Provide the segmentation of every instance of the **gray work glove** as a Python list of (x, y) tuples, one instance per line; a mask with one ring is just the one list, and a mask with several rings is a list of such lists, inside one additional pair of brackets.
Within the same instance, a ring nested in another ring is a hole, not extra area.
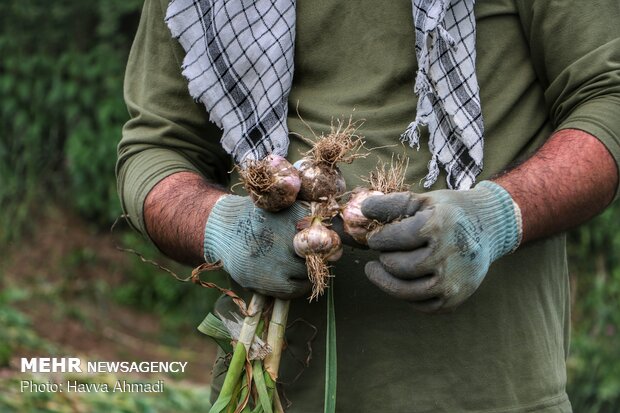
[(221, 261), (224, 269), (241, 286), (265, 295), (286, 299), (290, 299), (306, 294), (311, 288), (304, 260), (296, 255), (293, 246), (293, 238), (296, 233), (296, 223), (308, 214), (308, 210), (297, 203), (285, 210), (274, 213), (265, 211), (255, 206), (249, 197), (228, 195), (219, 199), (211, 211), (205, 227), (204, 246), (204, 254), (207, 262)]
[(380, 260), (368, 262), (365, 268), (367, 277), (380, 288), (388, 293), (411, 302), (416, 309), (425, 312), (442, 312), (453, 309), (466, 300), (481, 284), (491, 263), (500, 257), (513, 251), (519, 245), (521, 234), (521, 218), (519, 210), (506, 190), (491, 181), (483, 181), (471, 190), (439, 190), (421, 194), (404, 192), (368, 198), (362, 205), (362, 214), (386, 224), (369, 237), (368, 244), (371, 249), (381, 251)]

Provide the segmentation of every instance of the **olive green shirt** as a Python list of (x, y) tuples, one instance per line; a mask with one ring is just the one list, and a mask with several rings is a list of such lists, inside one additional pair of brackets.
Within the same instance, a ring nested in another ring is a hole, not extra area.
[[(338, 347), (338, 412), (571, 412), (565, 391), (566, 373), (565, 363), (569, 344), (569, 289), (563, 234), (523, 246), (516, 252), (495, 262), (477, 292), (451, 315), (428, 316), (414, 311), (406, 302), (388, 296), (365, 279), (364, 263), (377, 257), (374, 252), (347, 248), (343, 258), (334, 267)], [(550, 1), (480, 0), (476, 2), (477, 36), (477, 68), (485, 127), (484, 169), (478, 180), (491, 177), (536, 150), (556, 129), (575, 128), (592, 134), (605, 144), (616, 161), (620, 162), (620, 7), (617, 1)], [(289, 128), (307, 138), (328, 130), (332, 118), (352, 116), (366, 120), (360, 130), (369, 147), (383, 147), (342, 170), (351, 189), (375, 166), (378, 157), (384, 159), (406, 150), (411, 159), (407, 177), (413, 191), (424, 191), (420, 185), (430, 158), (425, 135), (420, 150), (399, 146), (399, 136), (415, 116), (416, 97), (412, 91), (416, 66), (411, 1), (402, 0), (388, 2), (319, 0), (298, 2), (294, 81), (289, 100)], [(210, 122), (204, 107), (191, 100), (179, 67), (185, 54), (163, 23), (166, 0), (147, 0), (127, 68), (125, 95), (131, 118), (124, 127), (117, 169), (120, 199), (134, 226), (145, 233), (141, 207), (148, 192), (161, 179), (177, 171), (193, 170), (213, 181), (228, 183), (231, 161), (219, 146), (220, 131)], [(322, 412), (324, 377), (325, 300), (312, 304), (303, 299), (293, 301), (289, 320), (303, 319), (314, 326), (298, 321), (287, 330), (288, 349), (283, 360), (281, 378), (293, 412)], [(298, 135), (292, 135), (289, 157), (295, 161), (308, 146)], [(312, 359), (308, 367), (302, 367), (316, 327), (318, 332), (312, 343)], [(445, 188), (444, 174), (431, 189)]]

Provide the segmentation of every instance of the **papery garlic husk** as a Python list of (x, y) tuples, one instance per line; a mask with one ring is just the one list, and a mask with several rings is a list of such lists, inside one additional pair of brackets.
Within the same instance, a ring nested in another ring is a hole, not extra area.
[(298, 169), (301, 182), (301, 187), (298, 196), (299, 199), (307, 201), (319, 202), (328, 198), (340, 195), (344, 193), (346, 189), (346, 183), (339, 168), (325, 163), (315, 163), (311, 158), (304, 158), (294, 163), (294, 167)]
[(262, 209), (273, 212), (279, 211), (292, 205), (297, 198), (301, 185), (301, 181), (298, 170), (283, 157), (275, 154), (271, 154), (260, 161), (251, 161), (240, 171), (241, 179), (244, 185), (255, 205)]
[(359, 187), (353, 190), (352, 195), (350, 199), (342, 210), (341, 214), (343, 222), (344, 231), (352, 237), (357, 242), (364, 245), (367, 245), (367, 239), (368, 235), (378, 223), (365, 217), (361, 211), (361, 206), (364, 200), (373, 196), (383, 195), (383, 192)]

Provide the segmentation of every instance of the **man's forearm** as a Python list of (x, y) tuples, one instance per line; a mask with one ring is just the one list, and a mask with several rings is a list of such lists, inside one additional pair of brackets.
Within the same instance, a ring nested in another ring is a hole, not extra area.
[(202, 177), (192, 172), (180, 172), (169, 176), (158, 183), (148, 194), (144, 204), (144, 219), (148, 234), (160, 249), (167, 255), (180, 262), (195, 266), (204, 261), (202, 246), (206, 221), (209, 214), (216, 201), (223, 195), (227, 193), (223, 188), (207, 183)]
[(519, 166), (493, 180), (508, 191), (521, 209), (523, 224), (523, 243), (564, 231), (583, 223), (603, 210), (612, 200), (618, 184), (618, 171), (612, 156), (598, 139), (583, 131), (568, 129), (557, 132), (529, 159)]

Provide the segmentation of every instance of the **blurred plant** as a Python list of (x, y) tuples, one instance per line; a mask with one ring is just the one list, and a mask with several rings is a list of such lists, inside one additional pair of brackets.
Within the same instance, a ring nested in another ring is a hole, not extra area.
[(611, 413), (620, 411), (620, 219), (620, 204), (616, 202), (611, 208), (588, 224), (575, 231), (571, 234), (569, 246), (574, 301), (573, 310), (573, 326), (570, 356), (568, 362), (569, 383), (568, 392), (575, 411), (586, 413)]
[[(167, 273), (150, 264), (142, 262), (137, 256), (128, 255), (128, 259), (133, 260), (131, 268), (127, 273), (125, 280), (112, 291), (112, 296), (117, 302), (156, 313), (160, 316), (164, 331), (178, 330), (183, 331), (194, 330), (208, 312), (212, 311), (215, 301), (221, 294), (215, 290), (202, 288), (190, 282), (185, 283), (177, 281)], [(122, 236), (122, 245), (129, 246), (148, 259), (155, 259), (158, 263), (173, 271), (180, 277), (186, 277), (190, 275), (191, 269), (178, 264), (161, 256), (156, 247), (135, 232), (125, 232)], [(222, 287), (229, 287), (228, 277), (222, 272), (208, 272), (204, 277)], [(172, 346), (176, 338), (169, 334), (161, 339)]]
[[(0, 175), (2, 182), (0, 189), (0, 242), (14, 239), (28, 223), (34, 205), (42, 204), (53, 195), (66, 195), (83, 215), (102, 224), (109, 224), (120, 212), (115, 190), (114, 163), (117, 143), (120, 137), (120, 128), (127, 117), (122, 97), (122, 82), (125, 62), (138, 19), (141, 0), (100, 0), (95, 2), (30, 0), (25, 2), (0, 2), (0, 94), (3, 98), (0, 108)], [(71, 193), (58, 191), (68, 183)]]
[(24, 291), (13, 288), (6, 288), (0, 292), (0, 367), (7, 367), (11, 358), (15, 355), (16, 351), (33, 350), (38, 350), (50, 353), (54, 353), (54, 347), (49, 343), (38, 336), (32, 327), (32, 323), (29, 317), (17, 309), (13, 306), (16, 302), (24, 300), (28, 298), (28, 294)]

